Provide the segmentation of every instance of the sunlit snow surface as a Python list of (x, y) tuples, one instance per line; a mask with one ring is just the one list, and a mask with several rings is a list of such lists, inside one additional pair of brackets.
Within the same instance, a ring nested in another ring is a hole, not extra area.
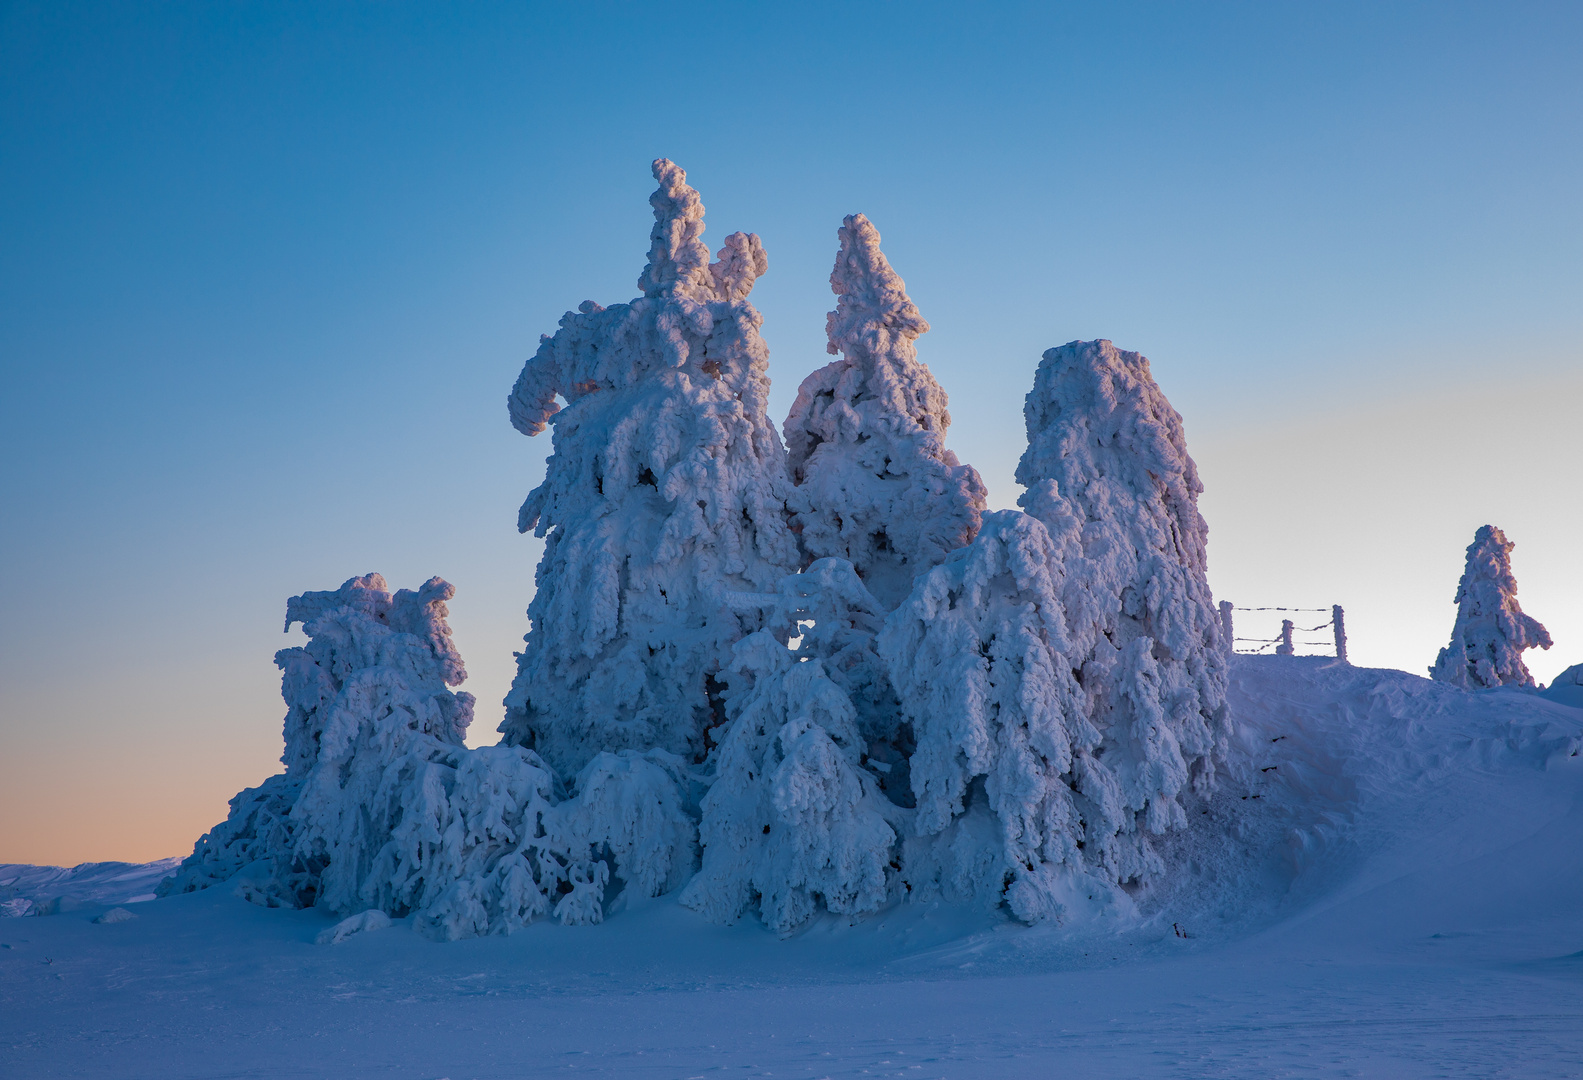
[(1575, 757), (1583, 711), (1519, 690), (1470, 694), (1401, 673), (1350, 668), (1308, 658), (1256, 658), (1235, 663), (1230, 697), (1239, 728), (1232, 771), (1212, 812), (1163, 850), (1174, 886), (1138, 898), (1142, 921), (1031, 928), (925, 905), (897, 906), (851, 926), (828, 915), (786, 941), (751, 920), (716, 928), (666, 897), (618, 912), (598, 927), (538, 923), (511, 936), (434, 944), (404, 922), (315, 945), (335, 921), (317, 912), (255, 908), (223, 888), (128, 906), (138, 919), (94, 925), (111, 900), (56, 916), (0, 919), (0, 1074), (9, 1077), (655, 1077), (1559, 1077), (1583, 1074), (1583, 757)]

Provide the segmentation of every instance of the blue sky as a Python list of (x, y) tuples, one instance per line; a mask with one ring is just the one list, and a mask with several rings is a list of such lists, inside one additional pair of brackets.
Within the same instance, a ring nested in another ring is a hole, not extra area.
[(754, 293), (770, 346), (777, 422), (805, 374), (823, 363), (827, 278), (842, 214), (866, 212), (932, 328), (919, 349), (953, 399), (952, 447), (985, 474), (995, 505), (1013, 505), (1023, 397), (1044, 348), (1102, 336), (1150, 356), (1202, 469), (1216, 594), (1247, 604), (1348, 605), (1354, 661), (1423, 670), (1447, 636), (1463, 549), (1486, 520), (1511, 535), (1524, 607), (1550, 626), (1558, 647), (1531, 660), (1541, 678), (1583, 659), (1580, 468), (1583, 448), (1583, 10), (1575, 5), (1329, 4), (300, 5), (0, 5), (0, 547), (10, 568), (0, 642), (0, 860), (64, 862), (177, 854), (224, 813), (225, 798), (276, 768), (281, 708), (273, 663), (286, 596), (375, 569), (407, 588), (438, 572), (459, 586), (452, 620), (481, 703), (474, 741), (492, 741), (540, 546), (513, 531), (517, 505), (540, 477), (549, 445), (511, 430), (503, 399), (524, 359), (568, 307), (630, 299), (647, 245), (651, 158), (683, 164), (708, 206), (711, 242), (741, 228), (762, 235), (771, 268)]

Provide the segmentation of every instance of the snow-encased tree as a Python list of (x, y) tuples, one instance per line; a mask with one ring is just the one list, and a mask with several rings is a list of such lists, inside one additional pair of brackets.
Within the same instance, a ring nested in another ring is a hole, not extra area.
[(285, 771), (233, 798), (229, 818), (203, 837), (164, 889), (168, 892), (186, 892), (224, 881), (249, 864), (265, 862), (273, 868), (261, 889), (270, 902), (309, 907), (322, 895), (324, 860), (311, 853), (299, 860), (297, 853), (308, 834), (328, 826), (298, 811), (298, 802), (322, 799), (323, 759), (340, 760), (358, 736), (364, 717), (400, 715), (404, 722), (382, 725), (388, 732), (412, 731), (443, 747), (460, 747), (473, 710), (473, 696), (448, 689), (465, 679), (465, 669), (450, 639), (445, 602), (455, 590), (437, 577), (415, 593), (404, 589), (392, 596), (380, 574), (349, 579), (339, 590), (307, 593), (288, 600), (285, 630), (300, 622), (309, 636), (308, 645), (279, 651), (274, 660), (282, 672), (282, 695), (288, 707), (283, 730)]
[(1207, 789), (1229, 732), (1222, 626), (1206, 581), (1206, 528), (1195, 503), (1202, 486), (1185, 445), (1181, 422), (1151, 377), (1146, 359), (1103, 342), (1077, 342), (1045, 353), (1025, 409), (1030, 444), (1017, 469), (1026, 513), (988, 516), (979, 538), (925, 577), (888, 621), (880, 646), (918, 741), (910, 766), (918, 838), (905, 849), (909, 884), (1008, 904), (1017, 917), (1032, 921), (1060, 914), (1091, 879), (1118, 884), (1147, 880), (1162, 868), (1148, 838), (1186, 823), (1180, 798), (1192, 783)]
[(876, 708), (876, 703), (894, 700), (873, 645), (880, 607), (847, 561), (832, 558), (817, 561), (805, 572), (782, 579), (768, 627), (736, 644), (726, 697), (728, 721), (710, 758), (711, 786), (701, 803), (702, 868), (682, 893), (681, 902), (715, 922), (730, 923), (755, 906), (765, 924), (781, 934), (792, 932), (820, 909), (850, 916), (876, 910), (888, 899), (899, 825), (906, 815), (885, 792), (885, 778), (905, 784), (904, 764), (870, 763), (869, 750), (889, 745), (870, 728), (891, 724), (894, 707)]
[(206, 835), (163, 892), (189, 892), (240, 876), (243, 896), (273, 906), (315, 906), (340, 915), (376, 908), (394, 917), (414, 916), (419, 930), (442, 939), (509, 931), (550, 912), (565, 922), (599, 922), (609, 891), (620, 885), (649, 896), (676, 886), (693, 870), (693, 820), (684, 801), (686, 763), (661, 751), (597, 754), (577, 777), (569, 799), (552, 770), (530, 749), (502, 746), (470, 751), (462, 743), (474, 706), (470, 695), (448, 689), (466, 677), (445, 619), (453, 587), (436, 577), (416, 592), (389, 593), (378, 574), (351, 579), (334, 592), (306, 593), (287, 602), (287, 628), (301, 621), (309, 643), (277, 654), (287, 704), (285, 773), (234, 799), (230, 818)]
[(507, 743), (533, 748), (565, 776), (580, 771), (598, 751), (661, 749), (690, 761), (702, 760), (708, 730), (723, 720), (722, 682), (735, 642), (760, 628), (760, 611), (739, 596), (769, 592), (800, 560), (784, 507), (789, 487), (782, 444), (766, 416), (767, 352), (748, 293), (768, 265), (757, 235), (733, 233), (712, 265), (702, 241), (704, 207), (678, 167), (662, 159), (652, 167), (660, 186), (651, 199), (656, 219), (639, 299), (604, 309), (590, 301), (566, 317), (525, 366), (509, 398), (512, 423), (530, 436), (554, 424), (554, 448), (544, 481), (523, 504), (518, 527), (547, 537), (530, 612), (531, 624), (501, 728)]
[(1149, 830), (1157, 833), (1183, 816), (1175, 797), (1188, 777), (1203, 789), (1211, 785), (1230, 730), (1226, 699), (1228, 664), (1222, 625), (1207, 579), (1207, 527), (1196, 505), (1203, 486), (1187, 449), (1182, 421), (1151, 376), (1148, 359), (1102, 340), (1072, 343), (1045, 352), (1024, 409), (1029, 445), (1018, 465), (1016, 480), (1027, 488), (1018, 504), (1043, 522), (1066, 553), (1064, 604), (1081, 659), (1080, 676), (1092, 721), (1105, 735), (1105, 759), (1122, 785), (1126, 807), (1145, 816)]
[(905, 846), (904, 874), (915, 898), (939, 896), (994, 906), (1005, 902), (1017, 917), (1030, 922), (1061, 914), (1075, 882), (1094, 873), (1105, 883), (1138, 876), (1150, 869), (1148, 852), (1137, 843), (1116, 779), (1094, 753), (1103, 739), (1092, 723), (1077, 675), (1079, 645), (1069, 632), (1062, 598), (1061, 555), (1041, 521), (1018, 511), (985, 514), (977, 539), (924, 576), (886, 624), (879, 643), (915, 732), (917, 747), (911, 758), (911, 784), (916, 803), (915, 831)]
[(1435, 680), (1470, 689), (1485, 689), (1505, 685), (1529, 687), (1536, 685), (1521, 656), (1525, 650), (1537, 647), (1549, 650), (1553, 643), (1545, 627), (1522, 611), (1517, 599), (1517, 585), (1511, 569), (1510, 554), (1515, 545), (1496, 526), (1481, 526), (1466, 553), (1466, 564), (1456, 592), (1457, 613), (1449, 645), (1441, 651), (1429, 674)]
[(838, 233), (840, 248), (830, 280), (839, 304), (827, 317), (827, 351), (841, 357), (805, 378), (784, 427), (791, 475), (797, 486), (790, 500), (808, 561), (834, 556), (849, 561), (888, 612), (909, 594), (916, 577), (974, 538), (985, 505), (986, 489), (975, 470), (962, 464), (943, 443), (950, 420), (945, 393), (916, 354), (915, 340), (929, 328), (881, 251), (879, 233), (864, 215), (848, 215)]

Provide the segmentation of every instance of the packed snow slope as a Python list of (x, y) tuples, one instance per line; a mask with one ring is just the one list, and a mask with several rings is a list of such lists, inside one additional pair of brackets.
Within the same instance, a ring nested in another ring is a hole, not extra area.
[(784, 940), (751, 919), (716, 927), (666, 896), (629, 905), (598, 926), (569, 927), (543, 920), (511, 935), (437, 944), (414, 933), (408, 921), (359, 916), (341, 926), (318, 910), (260, 909), (223, 888), (122, 906), (136, 918), (94, 924), (105, 903), (48, 917), (0, 919), (0, 1074), (9, 1077), (519, 1077), (580, 1074), (619, 1077), (805, 1076), (1008, 1077), (1568, 1077), (1583, 1069), (1583, 710), (1521, 689), (1468, 692), (1396, 671), (1353, 668), (1325, 659), (1258, 657), (1234, 661), (1228, 698), (1236, 721), (1230, 764), (1208, 809), (1161, 847), (1168, 884), (1081, 925), (1030, 927), (937, 904), (899, 904), (857, 921), (826, 915)]

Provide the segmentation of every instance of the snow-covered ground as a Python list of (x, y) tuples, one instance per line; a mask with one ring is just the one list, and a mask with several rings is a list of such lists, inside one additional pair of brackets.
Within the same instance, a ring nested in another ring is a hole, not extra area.
[[(543, 921), (513, 935), (438, 944), (413, 933), (406, 919), (329, 944), (314, 943), (335, 922), (319, 912), (256, 908), (225, 887), (149, 902), (150, 878), (93, 884), (88, 906), (53, 916), (0, 919), (0, 1074), (9, 1077), (515, 1077), (577, 1074), (622, 1077), (978, 1077), (1583, 1076), (1583, 711), (1525, 691), (1464, 692), (1399, 672), (1352, 668), (1319, 658), (1240, 658), (1233, 667), (1234, 766), (1210, 810), (1165, 846), (1169, 885), (1139, 898), (1137, 914), (1114, 913), (1083, 926), (1032, 926), (940, 906), (900, 905), (853, 924), (827, 915), (785, 941), (749, 918), (728, 929), (710, 925), (666, 896), (615, 912), (603, 925), (570, 927)], [(2, 867), (0, 899), (74, 895), (64, 871)], [(117, 923), (91, 922), (117, 902), (138, 917)], [(78, 874), (82, 878), (127, 876), (132, 868)]]

